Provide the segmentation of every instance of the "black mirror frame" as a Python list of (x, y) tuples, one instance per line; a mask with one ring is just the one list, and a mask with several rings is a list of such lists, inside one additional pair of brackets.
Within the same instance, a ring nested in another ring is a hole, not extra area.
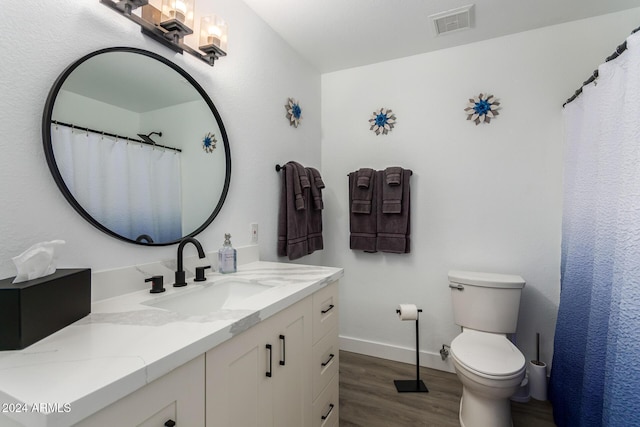
[(197, 81), (183, 69), (164, 57), (152, 52), (132, 47), (112, 47), (95, 51), (84, 56), (68, 66), (56, 80), (48, 95), (44, 109), (42, 124), (43, 143), (46, 160), (55, 182), (64, 196), (71, 205), (84, 219), (103, 232), (120, 240), (143, 246), (166, 246), (179, 243), (181, 239), (169, 242), (151, 243), (133, 240), (118, 234), (107, 228), (89, 214), (72, 195), (61, 175), (56, 163), (51, 139), (52, 114), (55, 101), (62, 86), (70, 74), (81, 64), (93, 57), (104, 53), (115, 52), (129, 52), (143, 55), (159, 61), (175, 70), (195, 88), (208, 105), (215, 118), (220, 131), (224, 146), (225, 154), (225, 165), (226, 169), (224, 185), (220, 198), (212, 213), (203, 224), (194, 231), (182, 237), (193, 237), (207, 228), (218, 214), (222, 207), (229, 191), (231, 172), (231, 154), (227, 134), (222, 119), (211, 99)]

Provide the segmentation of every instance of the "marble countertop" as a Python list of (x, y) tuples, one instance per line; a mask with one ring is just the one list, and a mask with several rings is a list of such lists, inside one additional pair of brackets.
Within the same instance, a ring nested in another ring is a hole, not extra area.
[[(310, 295), (342, 277), (344, 271), (339, 268), (257, 261), (239, 266), (237, 273), (224, 275), (213, 273), (207, 275), (208, 282), (192, 283), (183, 288), (166, 287), (167, 291), (161, 294), (151, 294), (146, 290), (129, 293), (93, 303), (91, 314), (21, 351), (0, 351), (0, 426), (4, 417), (30, 427), (48, 427), (69, 426), (102, 409), (263, 320)], [(189, 315), (165, 310), (142, 304), (156, 298), (169, 298), (182, 292), (194, 292), (201, 284), (230, 278), (256, 281), (273, 287), (248, 300), (240, 309), (226, 309), (203, 315)]]

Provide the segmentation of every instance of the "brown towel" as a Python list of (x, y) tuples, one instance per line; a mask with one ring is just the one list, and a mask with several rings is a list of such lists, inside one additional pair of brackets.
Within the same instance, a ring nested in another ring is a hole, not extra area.
[(375, 170), (368, 168), (360, 168), (355, 174), (356, 186), (349, 186), (351, 193), (352, 199), (350, 203), (352, 213), (367, 214), (372, 214), (372, 201), (374, 193), (373, 190), (374, 187), (373, 182), (375, 174)]
[(315, 184), (318, 189), (324, 189), (325, 185), (319, 172), (314, 168), (309, 168), (312, 172), (312, 183), (316, 183)]
[(360, 188), (369, 188), (371, 180), (374, 175), (374, 173), (373, 169), (369, 168), (362, 168), (357, 171), (357, 186)]
[(306, 170), (304, 166), (296, 162), (292, 161), (291, 161), (287, 163), (289, 163), (295, 166), (297, 170), (299, 176), (298, 178), (302, 189), (305, 189), (310, 187), (310, 181), (308, 176), (307, 175)]
[(296, 210), (301, 210), (305, 209), (305, 201), (303, 193), (303, 189), (300, 183), (298, 169), (294, 166), (292, 164), (290, 169), (289, 174), (292, 178), (292, 188), (294, 199), (294, 206)]
[[(323, 250), (322, 219), (322, 214), (323, 204), (321, 190), (324, 186), (319, 173), (315, 168), (307, 168), (306, 170), (308, 178), (311, 184), (310, 189), (313, 200), (313, 208), (307, 209), (307, 238), (308, 254), (310, 254), (317, 250)], [(318, 188), (319, 182), (321, 186)]]
[(402, 167), (389, 167), (385, 169), (385, 178), (386, 184), (392, 186), (396, 185), (400, 185), (402, 180)]
[(310, 184), (305, 168), (301, 164), (292, 161), (287, 163), (293, 167), (293, 172), (294, 180), (293, 180), (295, 199), (295, 207), (297, 210), (301, 210), (305, 209), (306, 203), (304, 196), (305, 190), (309, 188)]
[(308, 177), (310, 182), (310, 187), (311, 193), (313, 200), (313, 208), (316, 210), (320, 210), (324, 208), (321, 190), (325, 187), (319, 172), (314, 168), (306, 168)]
[(382, 212), (388, 214), (400, 214), (402, 209), (403, 185), (401, 177), (402, 175), (402, 168), (398, 167), (390, 167), (385, 169), (384, 174), (384, 180), (380, 181), (382, 189)]
[[(379, 206), (377, 218), (377, 234), (376, 249), (381, 252), (402, 253), (410, 253), (410, 178), (412, 174), (412, 170), (404, 169), (402, 172), (402, 178), (401, 185), (394, 188), (402, 188), (400, 213), (387, 213), (383, 212), (382, 202)], [(386, 183), (383, 170), (376, 173), (377, 197), (382, 200), (384, 187), (389, 187)]]
[[(309, 187), (303, 189), (300, 185), (300, 181), (297, 166), (290, 162), (285, 164), (281, 173), (281, 190), (278, 220), (278, 243), (277, 254), (280, 256), (287, 256), (291, 260), (299, 258), (309, 253), (308, 244), (308, 219), (307, 212), (310, 210), (306, 208), (305, 201), (309, 201)], [(300, 199), (302, 202), (302, 209), (298, 208)], [(305, 171), (304, 176), (307, 181), (309, 181)]]
[[(377, 225), (376, 216), (376, 197), (370, 198), (370, 213), (358, 213), (353, 210), (354, 194), (361, 194), (357, 192), (362, 189), (358, 188), (357, 181), (357, 172), (353, 172), (349, 174), (349, 204), (352, 208), (350, 211), (350, 248), (353, 250), (362, 250), (366, 252), (376, 252), (376, 229)], [(374, 192), (376, 185), (375, 180), (370, 180), (369, 190)]]

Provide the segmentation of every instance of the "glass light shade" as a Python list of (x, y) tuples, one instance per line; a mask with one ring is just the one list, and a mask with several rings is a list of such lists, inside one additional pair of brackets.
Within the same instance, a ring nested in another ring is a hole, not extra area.
[(227, 47), (228, 29), (226, 22), (222, 19), (214, 15), (210, 16), (205, 16), (201, 18), (200, 25), (200, 34), (199, 45), (201, 50), (208, 51), (212, 45), (226, 52)]
[(176, 20), (190, 28), (193, 28), (194, 12), (194, 6), (195, 0), (162, 0), (162, 22)]

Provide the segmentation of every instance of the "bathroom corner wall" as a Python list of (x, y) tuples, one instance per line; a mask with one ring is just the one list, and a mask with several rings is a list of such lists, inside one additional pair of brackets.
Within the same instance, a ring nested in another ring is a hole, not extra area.
[[(231, 186), (226, 202), (214, 223), (198, 236), (207, 251), (215, 251), (222, 245), (224, 232), (231, 232), (233, 245), (242, 246), (250, 242), (250, 222), (260, 223), (260, 259), (276, 260), (276, 225), (280, 180), (274, 169), (275, 164), (294, 159), (310, 166), (320, 167), (320, 75), (295, 52), (242, 1), (234, 0), (200, 1), (196, 13), (200, 15), (216, 13), (225, 18), (229, 25), (228, 56), (217, 61), (213, 68), (188, 55), (179, 55), (142, 35), (138, 26), (119, 16), (96, 0), (29, 1), (4, 3), (2, 13), (8, 26), (0, 42), (0, 54), (2, 58), (0, 109), (0, 200), (4, 201), (0, 214), (0, 278), (16, 275), (11, 258), (36, 242), (53, 239), (64, 239), (67, 243), (60, 251), (58, 265), (62, 267), (88, 267), (98, 271), (176, 258), (176, 246), (149, 248), (118, 241), (97, 230), (78, 215), (66, 201), (56, 186), (48, 169), (42, 148), (41, 123), (45, 100), (55, 80), (68, 65), (89, 52), (112, 46), (130, 46), (145, 49), (164, 56), (189, 72), (209, 94), (223, 119), (231, 144), (232, 166)], [(289, 96), (300, 100), (303, 111), (302, 125), (297, 129), (289, 127), (284, 106)]]
[[(322, 172), (325, 179), (325, 263), (345, 268), (341, 286), (341, 348), (412, 363), (415, 359), (414, 325), (398, 321), (394, 311), (398, 303), (414, 303), (421, 307), (421, 347), (424, 365), (450, 370), (452, 366), (441, 362), (438, 352), (442, 344), (448, 344), (460, 331), (453, 321), (447, 273), (450, 268), (519, 274), (528, 281), (522, 295), (517, 342), (527, 359), (535, 359), (535, 333), (541, 333), (541, 359), (550, 365), (559, 295), (563, 133), (562, 104), (640, 22), (640, 8), (368, 66), (322, 75)], [(356, 252), (349, 250), (349, 235), (347, 174), (362, 167), (384, 168), (397, 165), (412, 169), (411, 253), (407, 255)], [(482, 92), (496, 95), (501, 102), (500, 116), (490, 123), (477, 126), (467, 120), (464, 110), (469, 98)], [(386, 136), (376, 136), (369, 128), (368, 120), (375, 109), (391, 108), (397, 117), (397, 126)]]

